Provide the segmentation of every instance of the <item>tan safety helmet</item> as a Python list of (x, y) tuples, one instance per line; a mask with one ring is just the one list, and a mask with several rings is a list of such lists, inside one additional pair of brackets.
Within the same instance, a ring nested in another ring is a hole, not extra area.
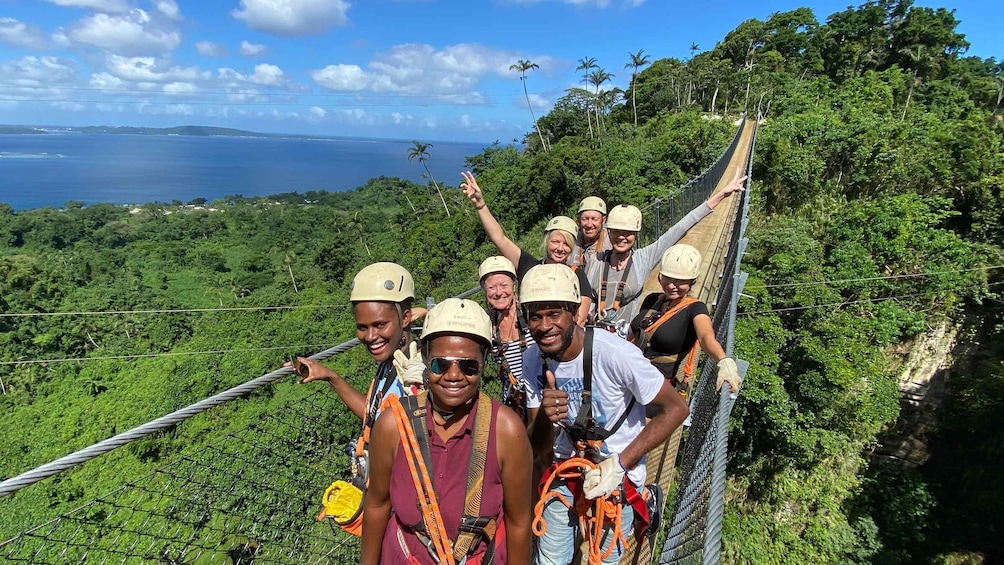
[(675, 279), (686, 280), (693, 280), (698, 278), (702, 260), (700, 252), (692, 246), (685, 244), (676, 244), (667, 249), (664, 253), (661, 260), (659, 272), (662, 276)]
[(400, 303), (408, 299), (414, 299), (415, 291), (413, 278), (407, 270), (398, 264), (389, 262), (378, 262), (365, 267), (357, 273), (353, 280), (350, 295), (350, 302), (367, 302), (371, 301)]
[(420, 339), (425, 342), (436, 334), (445, 333), (464, 334), (475, 338), (489, 345), (492, 340), (492, 326), (490, 318), (483, 308), (477, 303), (467, 299), (449, 298), (435, 306), (426, 314), (425, 323)]
[(589, 196), (582, 200), (576, 214), (580, 214), (585, 211), (596, 211), (605, 216), (607, 215), (607, 207), (605, 202), (601, 198), (594, 196)]
[(510, 260), (503, 256), (490, 256), (483, 261), (479, 268), (479, 283), (483, 281), (488, 275), (499, 273), (504, 273), (509, 275), (515, 280), (517, 276), (515, 267)]
[(558, 263), (536, 265), (527, 272), (522, 281), (519, 295), (520, 303), (525, 306), (531, 303), (540, 302), (563, 302), (579, 304), (581, 297), (577, 276), (567, 265)]
[(641, 228), (642, 218), (642, 213), (638, 208), (632, 205), (622, 204), (613, 208), (610, 212), (607, 219), (606, 226), (609, 229), (614, 229), (628, 231), (639, 232)]
[(555, 216), (550, 220), (545, 228), (545, 233), (554, 230), (561, 230), (570, 233), (573, 239), (577, 238), (578, 230), (578, 224), (572, 219), (566, 216)]

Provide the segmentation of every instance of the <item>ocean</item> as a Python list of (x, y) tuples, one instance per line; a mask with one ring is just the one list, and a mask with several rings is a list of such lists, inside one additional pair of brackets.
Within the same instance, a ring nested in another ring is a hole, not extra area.
[[(423, 183), (424, 168), (418, 161), (408, 162), (409, 141), (358, 139), (169, 136), (165, 135), (93, 134), (69, 132), (38, 135), (0, 135), (0, 200), (17, 210), (65, 206), (68, 202), (134, 204), (156, 201), (187, 201), (200, 197), (210, 200), (229, 195), (260, 196), (285, 192), (303, 192), (311, 190), (342, 191), (358, 187), (374, 176), (395, 176)], [(486, 144), (433, 142), (427, 163), (437, 182), (458, 185), (465, 157), (480, 153)]]

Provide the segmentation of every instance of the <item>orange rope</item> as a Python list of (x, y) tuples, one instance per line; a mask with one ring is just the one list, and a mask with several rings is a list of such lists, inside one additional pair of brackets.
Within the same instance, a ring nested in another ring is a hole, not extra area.
[[(420, 449), (417, 439), (411, 427), (409, 418), (400, 402), (390, 402), (390, 407), (393, 411), (398, 429), (401, 436), (406, 442), (404, 446), (406, 451), (407, 459), (422, 511), (427, 520), (426, 526), (428, 530), (435, 549), (439, 556), (441, 565), (455, 565), (451, 542), (442, 521), (437, 498), (434, 493), (433, 484)], [(423, 488), (423, 484), (429, 487)]]
[[(552, 472), (543, 485), (542, 494), (535, 507), (532, 531), (535, 536), (543, 536), (546, 532), (547, 526), (543, 516), (544, 508), (551, 499), (557, 499), (568, 508), (574, 510), (578, 514), (580, 530), (589, 547), (588, 560), (589, 565), (597, 565), (612, 554), (618, 543), (626, 543), (621, 527), (623, 512), (622, 505), (615, 500), (619, 491), (614, 491), (608, 496), (595, 498), (590, 509), (590, 503), (583, 498), (581, 506), (571, 502), (561, 493), (550, 489), (555, 478), (573, 478), (584, 477), (587, 470), (598, 466), (588, 459), (575, 457), (556, 464)], [(614, 536), (605, 552), (602, 548), (604, 523), (612, 523)]]

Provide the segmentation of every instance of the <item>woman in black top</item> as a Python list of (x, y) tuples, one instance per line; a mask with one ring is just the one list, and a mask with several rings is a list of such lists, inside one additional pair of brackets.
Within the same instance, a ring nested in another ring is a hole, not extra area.
[[(641, 312), (632, 320), (630, 340), (642, 349), (645, 355), (678, 389), (685, 390), (689, 384), (698, 343), (703, 351), (719, 365), (718, 388), (723, 381), (728, 381), (733, 390), (738, 390), (739, 380), (735, 362), (728, 357), (716, 338), (708, 310), (705, 303), (687, 296), (700, 273), (701, 255), (694, 247), (684, 244), (678, 244), (668, 248), (661, 259), (659, 281), (664, 293), (649, 295), (641, 306)], [(685, 365), (682, 383), (678, 381), (676, 376), (681, 364)]]
[[(571, 264), (571, 255), (578, 229), (577, 223), (569, 217), (557, 216), (551, 219), (545, 229), (543, 245), (546, 254), (543, 259), (539, 259), (517, 245), (507, 236), (499, 223), (488, 208), (478, 183), (470, 171), (461, 172), (463, 180), (460, 186), (477, 210), (479, 218), (489, 238), (503, 256), (509, 260), (516, 268), (517, 281), (521, 281), (526, 272), (535, 265), (546, 263)], [(585, 324), (593, 301), (593, 291), (589, 283), (584, 269), (577, 266), (571, 267), (578, 279), (581, 297), (580, 306), (574, 320), (581, 326)]]

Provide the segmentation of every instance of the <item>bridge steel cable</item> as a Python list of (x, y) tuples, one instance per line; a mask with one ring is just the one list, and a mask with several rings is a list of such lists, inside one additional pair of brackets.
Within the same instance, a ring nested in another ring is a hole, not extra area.
[[(691, 402), (690, 426), (683, 450), (679, 484), (673, 512), (669, 520), (667, 537), (658, 560), (659, 565), (700, 563), (710, 565), (717, 565), (720, 560), (728, 442), (728, 422), (738, 391), (732, 393), (726, 385), (721, 391), (715, 391), (716, 369), (712, 363), (704, 362)], [(748, 222), (749, 200), (748, 190), (741, 195), (742, 201), (737, 210), (722, 277), (722, 283), (715, 298), (712, 322), (718, 340), (723, 346), (727, 356), (734, 356), (738, 301), (747, 277), (741, 270), (741, 258), (749, 241), (744, 237)], [(750, 183), (756, 133), (755, 128), (747, 162), (748, 187)], [(745, 361), (736, 360), (743, 377), (748, 367)]]
[[(358, 559), (358, 540), (311, 518), (319, 506), (319, 492), (348, 465), (340, 444), (351, 431), (326, 427), (316, 416), (328, 417), (337, 410), (331, 395), (315, 389), (286, 405), (275, 408), (250, 425), (186, 454), (176, 455), (150, 473), (9, 539), (0, 526), (0, 561), (18, 563), (90, 562), (207, 564), (212, 563), (342, 563)], [(714, 394), (714, 367), (705, 362), (694, 399), (693, 415), (683, 459), (683, 476), (670, 533), (659, 557), (659, 563), (692, 562), (690, 545), (720, 547), (720, 510), (709, 511), (709, 497), (718, 505), (723, 498), (728, 413), (733, 397)], [(0, 504), (16, 493), (39, 494), (25, 488), (54, 476), (50, 492), (63, 486), (61, 473), (127, 445), (140, 454), (171, 429), (199, 415), (254, 393), (269, 395), (268, 388), (293, 372), (284, 367), (14, 477), (0, 481)], [(716, 162), (672, 194), (656, 200), (644, 209), (655, 216), (638, 238), (652, 240), (709, 196), (725, 173), (749, 121), (744, 116), (735, 136)], [(742, 230), (729, 243), (728, 284), (719, 289), (713, 320), (719, 339), (731, 353), (736, 299), (742, 284), (737, 280)], [(321, 361), (344, 352), (360, 343), (356, 338), (310, 356)], [(744, 228), (748, 203), (745, 192), (736, 225)], [(476, 286), (457, 296), (466, 298), (482, 290)]]
[[(0, 482), (0, 498), (6, 496), (46, 478), (62, 472), (132, 442), (169, 428), (210, 409), (243, 397), (292, 373), (292, 368), (282, 368), (239, 385), (127, 431), (107, 439), (24, 473)], [(356, 337), (347, 341), (313, 355), (309, 358), (321, 361), (349, 350), (361, 343)], [(456, 296), (460, 298), (466, 298), (480, 291), (480, 287), (475, 287)]]

